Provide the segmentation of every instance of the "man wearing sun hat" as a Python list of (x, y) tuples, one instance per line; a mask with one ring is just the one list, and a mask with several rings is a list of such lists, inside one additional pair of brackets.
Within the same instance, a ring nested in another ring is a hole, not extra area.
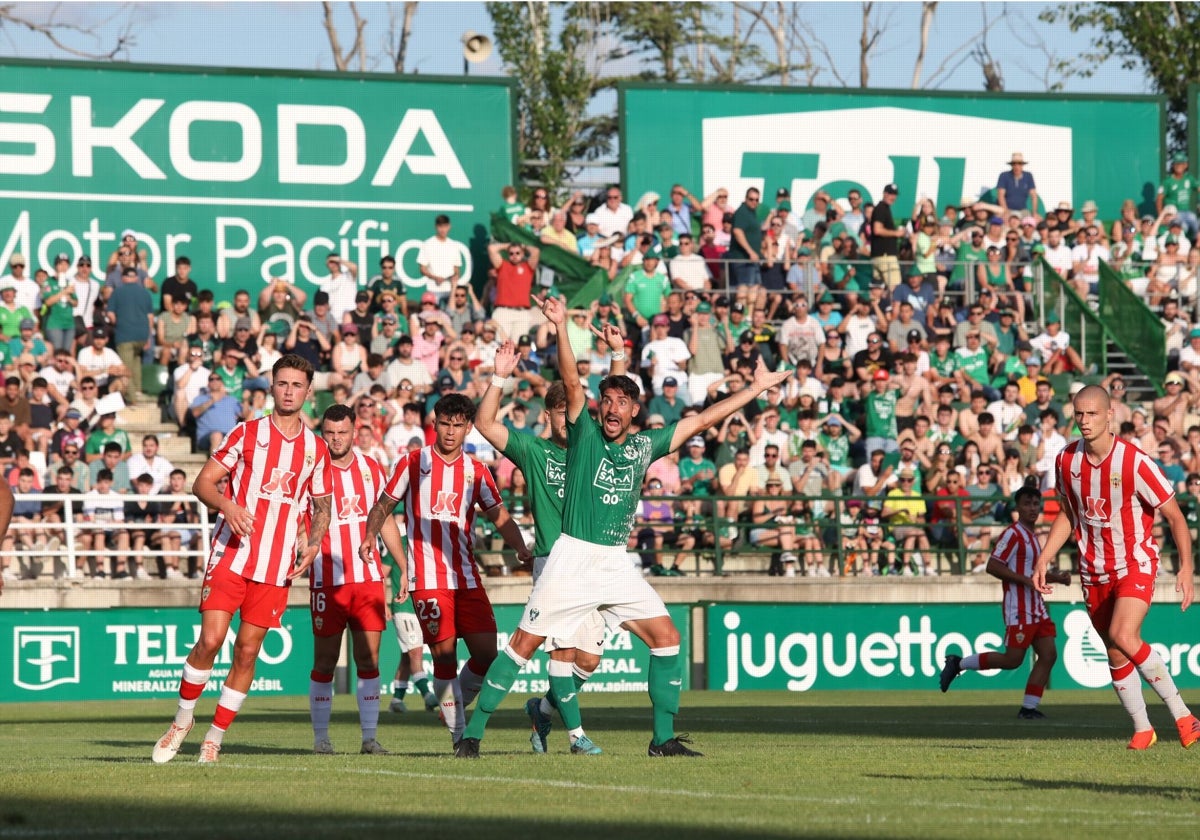
[(1185, 417), (1192, 407), (1196, 395), (1188, 393), (1184, 376), (1177, 371), (1172, 371), (1165, 376), (1164, 385), (1165, 395), (1154, 400), (1152, 405), (1154, 417), (1163, 417), (1167, 419), (1170, 429), (1170, 434), (1178, 439), (1185, 437)]
[(1021, 212), (1028, 210), (1037, 215), (1037, 191), (1033, 175), (1025, 170), (1027, 162), (1021, 152), (1014, 152), (1008, 164), (1010, 169), (1001, 173), (996, 184), (997, 203), (1007, 210)]

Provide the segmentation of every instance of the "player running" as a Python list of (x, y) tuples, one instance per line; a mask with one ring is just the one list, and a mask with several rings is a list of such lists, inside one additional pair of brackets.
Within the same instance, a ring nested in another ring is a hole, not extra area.
[[(314, 663), (310, 681), (309, 704), (314, 736), (314, 754), (335, 754), (329, 736), (332, 701), (332, 683), (345, 629), (350, 628), (357, 678), (356, 693), (362, 737), (360, 753), (382, 755), (389, 754), (376, 739), (380, 699), (379, 644), (385, 625), (385, 595), (382, 570), (377, 551), (366, 560), (360, 558), (368, 511), (379, 497), (385, 481), (385, 471), (377, 461), (354, 450), (354, 411), (346, 405), (332, 405), (326, 410), (321, 423), (321, 435), (328, 448), (331, 461), (331, 483), (334, 501), (330, 524), (311, 569), (310, 606), (314, 639)], [(400, 536), (393, 519), (389, 518), (380, 533), (390, 550), (400, 552)], [(402, 588), (397, 594), (407, 596)]]
[[(528, 487), (535, 527), (533, 580), (536, 584), (546, 564), (552, 546), (561, 533), (567, 444), (565, 387), (558, 381), (548, 389), (544, 402), (550, 419), (550, 439), (514, 432), (495, 420), (504, 384), (517, 365), (517, 351), (512, 341), (506, 341), (495, 353), (493, 382), (480, 403), (475, 425), (484, 437), (520, 469)], [(534, 752), (545, 753), (552, 724), (552, 711), (556, 707), (569, 733), (571, 753), (595, 755), (603, 751), (585, 734), (577, 695), (600, 663), (607, 629), (602, 615), (593, 610), (586, 616), (573, 638), (547, 638), (549, 690), (544, 697), (529, 699), (524, 707), (534, 729), (529, 739)], [(591, 326), (592, 332), (608, 344), (613, 354), (611, 376), (625, 374), (624, 339), (617, 327), (607, 324), (603, 333)]]
[(1179, 550), (1179, 567), (1175, 588), (1181, 595), (1181, 610), (1186, 611), (1193, 601), (1193, 566), (1191, 534), (1169, 480), (1146, 452), (1112, 434), (1113, 413), (1108, 392), (1096, 385), (1084, 387), (1073, 399), (1073, 415), (1082, 439), (1071, 443), (1055, 457), (1056, 485), (1063, 497), (1062, 512), (1054, 521), (1033, 573), (1034, 586), (1041, 592), (1050, 593), (1048, 565), (1070, 537), (1076, 542), (1082, 590), (1090, 619), (1107, 648), (1114, 689), (1135, 727), (1128, 749), (1146, 750), (1158, 740), (1150, 723), (1139, 677), (1151, 685), (1174, 717), (1182, 746), (1189, 749), (1200, 737), (1200, 724), (1184, 703), (1163, 659), (1141, 638), (1141, 627), (1152, 600), (1159, 562), (1159, 549), (1152, 532), (1155, 510), (1161, 511)]
[[(650, 647), (649, 690), (654, 716), (654, 733), (647, 752), (651, 756), (697, 756), (673, 730), (682, 684), (682, 665), (679, 654), (680, 636), (660, 596), (627, 560), (626, 549), (645, 474), (651, 462), (680, 447), (686, 440), (725, 419), (763, 392), (789, 378), (789, 371), (769, 372), (761, 359), (750, 387), (668, 427), (630, 434), (629, 428), (638, 404), (638, 387), (626, 376), (609, 376), (600, 383), (599, 421), (586, 413), (586, 396), (569, 342), (558, 342), (558, 365), (566, 396), (567, 450), (562, 534), (555, 543), (508, 646), (490, 667), (474, 713), (454, 753), (460, 758), (477, 758), (488, 719), (505, 697), (519, 671), (547, 637), (571, 638), (591, 611), (600, 609), (611, 624), (624, 626)], [(544, 314), (563, 335), (566, 307), (558, 298), (541, 301)]]
[[(1003, 581), (1003, 612), (1006, 629), (1004, 651), (975, 654), (966, 657), (947, 655), (940, 679), (941, 691), (946, 692), (955, 678), (965, 670), (979, 671), (992, 669), (1015, 670), (1023, 664), (1028, 648), (1033, 647), (1036, 661), (1029, 674), (1022, 704), (1017, 714), (1020, 719), (1041, 719), (1046, 717), (1038, 708), (1057, 657), (1056, 628), (1050, 617), (1041, 593), (1034, 589), (1031, 575), (1040, 550), (1034, 528), (1042, 509), (1042, 497), (1039, 488), (1027, 484), (1016, 491), (1013, 498), (1018, 520), (1004, 530), (994, 548), (987, 564), (987, 573)], [(1055, 583), (1070, 584), (1070, 573), (1066, 571), (1048, 572), (1047, 578)]]
[[(236, 611), (241, 613), (232, 662), (219, 698), (213, 722), (200, 748), (199, 764), (217, 763), (224, 734), (236, 716), (252, 683), (257, 657), (268, 629), (279, 627), (292, 580), (307, 573), (327, 531), (331, 516), (330, 457), (325, 443), (303, 424), (299, 414), (314, 375), (310, 362), (289, 353), (275, 362), (271, 389), (275, 407), (272, 415), (238, 424), (204, 466), (192, 486), (199, 501), (218, 512), (199, 608), (202, 618), (199, 637), (184, 663), (175, 720), (153, 749), (152, 760), (160, 764), (173, 759), (193, 725), (195, 704), (205, 687)], [(298, 522), (312, 499), (312, 514), (306, 543), (298, 550)], [(224, 494), (216, 484), (229, 475)]]
[[(416, 613), (434, 662), (434, 687), (445, 721), (455, 743), (460, 739), (465, 721), (464, 708), (475, 698), (490, 663), (496, 658), (497, 628), (492, 608), (477, 571), (473, 549), (475, 508), (479, 507), (526, 566), (533, 560), (515, 521), (508, 514), (488, 468), (462, 450), (464, 441), (470, 431), (477, 407), (464, 395), (449, 394), (435, 403), (435, 443), (404, 455), (396, 463), (381, 496), (371, 509), (361, 553), (365, 561), (386, 520), (391, 518), (398, 501), (404, 501), (407, 575)], [(457, 639), (463, 638), (471, 657), (459, 673), (457, 666)]]

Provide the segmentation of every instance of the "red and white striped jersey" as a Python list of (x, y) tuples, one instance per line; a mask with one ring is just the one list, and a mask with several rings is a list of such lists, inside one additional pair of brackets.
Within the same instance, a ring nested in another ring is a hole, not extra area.
[[(1041, 550), (1036, 535), (1021, 523), (1015, 522), (1003, 531), (990, 556), (1005, 565), (1016, 574), (1032, 577), (1035, 564)], [(1031, 587), (1007, 581), (1003, 582), (1003, 600), (1002, 609), (1006, 626), (1034, 624), (1049, 617), (1042, 594)]]
[(384, 491), (387, 496), (404, 503), (407, 540), (407, 569), (411, 590), (440, 589), (474, 589), (482, 586), (476, 571), (473, 553), (473, 527), (476, 507), (487, 512), (501, 503), (500, 494), (489, 471), (484, 465), (465, 453), (452, 462), (445, 461), (431, 445), (398, 458)]
[(1083, 440), (1076, 440), (1063, 449), (1056, 458), (1057, 487), (1073, 524), (1073, 536), (1078, 545), (1081, 582), (1101, 584), (1125, 577), (1132, 568), (1151, 576), (1157, 573), (1159, 548), (1151, 532), (1156, 510), (1174, 496), (1170, 482), (1150, 456), (1135, 445), (1115, 437), (1112, 449), (1100, 464), (1092, 464), (1085, 453)]
[(293, 438), (285, 437), (268, 416), (236, 425), (213, 457), (231, 473), (225, 494), (254, 516), (254, 532), (244, 537), (237, 535), (220, 514), (217, 518), (209, 564), (224, 566), (237, 575), (259, 582), (285, 587), (296, 557), (296, 535), (311, 498), (330, 495), (330, 460), (326, 443), (305, 427)]
[[(358, 554), (366, 529), (368, 514), (382, 492), (387, 475), (378, 461), (354, 450), (349, 464), (343, 468), (331, 462), (331, 482), (333, 495), (330, 525), (311, 570), (311, 589), (341, 586), (348, 583), (381, 582), (384, 578), (378, 551), (369, 563), (363, 563)], [(312, 507), (310, 503), (306, 524), (311, 524)]]

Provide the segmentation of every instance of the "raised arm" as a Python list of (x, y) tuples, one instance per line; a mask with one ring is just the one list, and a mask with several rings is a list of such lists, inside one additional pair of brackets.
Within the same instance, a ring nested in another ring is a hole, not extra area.
[(517, 352), (512, 340), (507, 340), (496, 351), (494, 365), (494, 376), (480, 403), (475, 420), (474, 425), (488, 442), (499, 451), (505, 450), (508, 444), (509, 431), (505, 425), (498, 421), (498, 414), (503, 388), (497, 385), (497, 380), (509, 378), (516, 366)]
[(566, 392), (567, 420), (572, 423), (576, 421), (586, 405), (586, 392), (578, 375), (575, 356), (570, 344), (566, 337), (566, 331), (564, 327), (566, 316), (566, 306), (560, 298), (547, 297), (535, 298), (548, 320), (555, 325), (558, 338), (557, 352), (559, 373)]
[(781, 384), (791, 375), (791, 371), (770, 371), (760, 356), (752, 383), (735, 394), (713, 404), (698, 414), (682, 419), (676, 424), (671, 443), (671, 450), (678, 449), (689, 438), (714, 426), (744, 407), (768, 389)]

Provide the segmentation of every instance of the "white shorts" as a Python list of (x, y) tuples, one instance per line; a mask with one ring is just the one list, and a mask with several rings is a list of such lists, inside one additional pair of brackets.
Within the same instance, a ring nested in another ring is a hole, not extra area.
[[(603, 617), (598, 611), (591, 611), (571, 638), (548, 637), (543, 646), (547, 653), (557, 650), (581, 650), (598, 656), (602, 655), (607, 632), (607, 626)], [(548, 560), (547, 555), (534, 558), (533, 577), (535, 586)]]
[(548, 638), (573, 638), (590, 613), (597, 610), (603, 615), (605, 623), (615, 627), (629, 621), (647, 619), (668, 615), (668, 610), (658, 594), (628, 560), (626, 546), (599, 546), (564, 535), (556, 541), (542, 573), (535, 584), (519, 626), (527, 633)]
[(413, 649), (422, 647), (424, 643), (422, 630), (416, 615), (411, 612), (393, 612), (392, 620), (401, 651), (405, 653)]

